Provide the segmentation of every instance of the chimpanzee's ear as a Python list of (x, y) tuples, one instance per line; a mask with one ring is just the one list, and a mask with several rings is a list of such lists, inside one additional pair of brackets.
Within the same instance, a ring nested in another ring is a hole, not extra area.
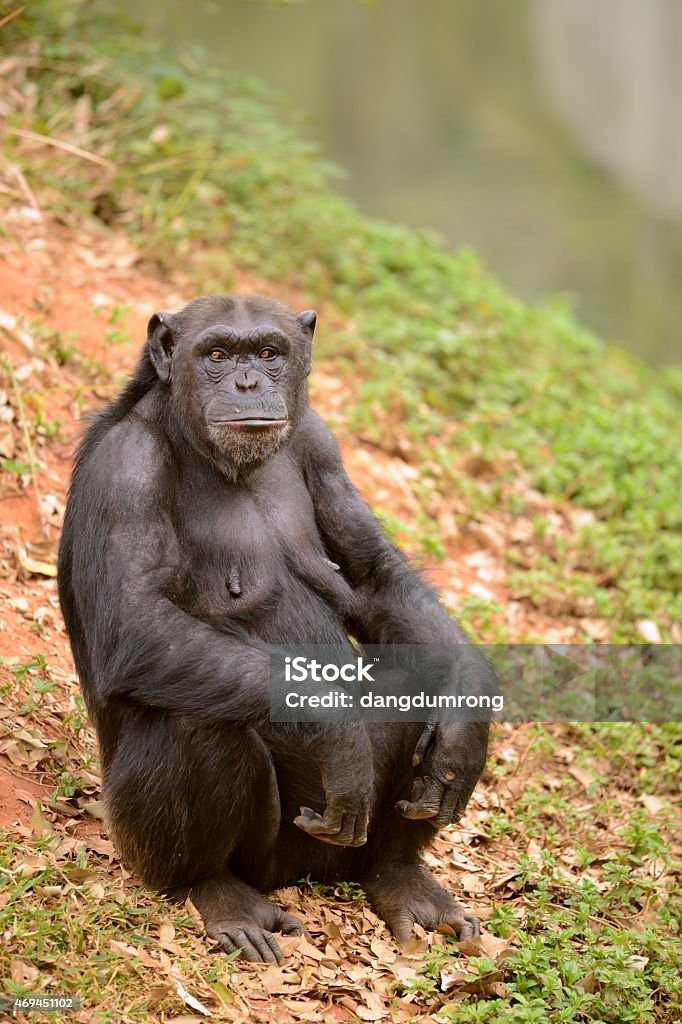
[(148, 325), (147, 342), (152, 363), (160, 380), (167, 385), (171, 380), (172, 355), (175, 341), (174, 329), (175, 325), (172, 315), (162, 312), (157, 312), (151, 318)]
[(299, 324), (310, 336), (312, 339), (314, 332), (316, 323), (317, 315), (314, 310), (306, 310), (298, 314), (296, 318)]
[(296, 316), (297, 321), (307, 336), (306, 349), (304, 356), (304, 371), (306, 376), (310, 374), (311, 370), (311, 344), (315, 328), (317, 316), (316, 312), (312, 310), (305, 310)]

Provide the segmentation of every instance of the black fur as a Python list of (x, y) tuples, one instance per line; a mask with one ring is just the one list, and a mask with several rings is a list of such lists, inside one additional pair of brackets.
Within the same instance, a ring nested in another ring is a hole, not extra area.
[(135, 373), (122, 393), (90, 426), (78, 451), (60, 545), (59, 595), (83, 692), (99, 738), (108, 819), (119, 853), (149, 886), (180, 896), (190, 890), (212, 936), (251, 959), (282, 960), (272, 930), (301, 931), (301, 925), (258, 894), (311, 875), (321, 880), (357, 879), (400, 940), (410, 937), (413, 923), (453, 925), (464, 938), (476, 934), (478, 924), (424, 871), (418, 855), (440, 826), (459, 818), (486, 761), (487, 724), (277, 725), (269, 719), (269, 651), (272, 645), (299, 643), (385, 643), (449, 645), (456, 672), (488, 676), (486, 662), (440, 605), (435, 593), (386, 540), (343, 469), (335, 440), (308, 406), (306, 386), (315, 314), (295, 316), (273, 301), (254, 297), (212, 297), (196, 300), (178, 314), (156, 314)]

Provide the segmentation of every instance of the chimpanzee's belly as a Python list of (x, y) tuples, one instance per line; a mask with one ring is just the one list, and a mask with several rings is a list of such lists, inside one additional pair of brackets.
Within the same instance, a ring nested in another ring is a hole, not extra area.
[[(274, 466), (268, 493), (235, 491), (223, 482), (224, 499), (217, 503), (197, 487), (186, 495), (197, 511), (184, 524), (180, 539), (181, 561), (177, 581), (178, 601), (191, 613), (217, 623), (236, 623), (250, 635), (274, 643), (336, 644), (345, 640), (344, 622), (348, 620), (354, 596), (339, 567), (328, 558), (317, 528), (311, 501), (302, 479), (285, 461), (278, 471), (284, 478), (279, 480)], [(278, 495), (276, 503), (272, 501), (272, 492)]]
[(274, 644), (334, 644), (346, 642), (345, 623), (350, 615), (353, 597), (352, 590), (341, 576), (319, 556), (311, 559), (307, 565), (302, 562), (299, 572), (293, 572), (281, 558), (265, 567), (252, 562), (245, 567), (230, 564), (214, 567), (200, 578), (194, 577), (180, 586), (186, 597), (181, 603), (190, 614), (207, 619), (219, 627), (233, 623), (250, 635)]
[(271, 644), (295, 645), (340, 644), (349, 644), (344, 624), (346, 610), (340, 602), (332, 602), (313, 590), (301, 581), (293, 579), (289, 581), (286, 587), (276, 600), (264, 604), (238, 616), (238, 620), (250, 635), (264, 640)]

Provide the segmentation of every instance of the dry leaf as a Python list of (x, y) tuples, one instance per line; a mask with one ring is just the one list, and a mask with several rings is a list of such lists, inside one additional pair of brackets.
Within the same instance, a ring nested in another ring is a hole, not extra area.
[(391, 947), (377, 938), (370, 942), (370, 949), (375, 956), (387, 964), (393, 963), (396, 959), (397, 954)]
[(428, 951), (428, 942), (422, 938), (414, 938), (405, 943), (401, 944), (401, 951), (404, 956), (411, 957), (421, 956)]
[(39, 978), (39, 970), (32, 965), (26, 963), (20, 960), (11, 960), (10, 971), (12, 980), (18, 985), (23, 986), (31, 985)]
[(18, 559), (21, 566), (27, 573), (34, 575), (40, 575), (48, 577), (56, 577), (57, 573), (57, 569), (56, 564), (39, 560), (30, 556), (24, 547), (18, 546)]
[(64, 866), (64, 870), (71, 882), (75, 884), (82, 884), (98, 878), (98, 872), (94, 870), (83, 868), (76, 865), (68, 864)]
[(201, 915), (189, 896), (185, 899), (184, 908), (192, 919), (198, 925), (200, 929), (203, 929), (204, 923)]
[(46, 749), (47, 745), (41, 738), (22, 728), (12, 732), (15, 739), (20, 740), (32, 748), (41, 749)]
[(483, 880), (480, 875), (473, 874), (468, 872), (460, 875), (459, 880), (466, 893), (476, 896), (485, 894), (485, 885)]
[(202, 1003), (189, 993), (184, 988), (180, 981), (176, 981), (176, 990), (181, 999), (191, 1008), (206, 1016), (212, 1016), (212, 1014)]
[(276, 995), (291, 992), (292, 987), (301, 985), (301, 979), (299, 975), (289, 969), (283, 968), (276, 964), (272, 964), (265, 970), (259, 974), (259, 981), (268, 995)]
[(296, 886), (288, 886), (288, 887), (278, 890), (273, 895), (277, 903), (285, 907), (298, 905), (302, 894)]
[(468, 980), (469, 976), (467, 972), (451, 965), (448, 965), (441, 970), (440, 980), (441, 982), (441, 991), (446, 992), (455, 986), (460, 984)]
[(104, 857), (108, 857), (110, 861), (115, 858), (116, 852), (112, 842), (98, 837), (90, 837), (83, 840), (84, 845), (90, 850)]
[(297, 1019), (305, 1021), (319, 1021), (322, 1017), (323, 1003), (319, 1000), (308, 999), (303, 1001), (288, 999), (282, 999), (281, 1002)]
[(389, 1010), (385, 1008), (379, 1010), (371, 1009), (361, 1004), (357, 1006), (356, 1011), (357, 1016), (366, 1021), (375, 1021), (387, 1017), (389, 1014)]
[(302, 937), (296, 934), (290, 935), (283, 935), (278, 939), (278, 943), (285, 958), (294, 953), (298, 948), (303, 940)]
[(659, 644), (663, 642), (658, 624), (652, 620), (642, 620), (637, 625), (637, 630), (640, 635), (646, 642), (650, 643)]
[(310, 943), (303, 937), (302, 938), (297, 947), (297, 951), (307, 958), (319, 962), (325, 959), (325, 953), (321, 951)]
[(16, 444), (13, 432), (11, 429), (5, 429), (0, 432), (0, 455), (8, 459), (13, 459), (16, 451)]
[(81, 803), (80, 806), (83, 811), (90, 816), (100, 820), (104, 820), (104, 805), (102, 801), (97, 800), (86, 803)]
[(28, 877), (48, 869), (52, 865), (44, 858), (36, 855), (26, 854), (17, 862), (14, 868), (13, 873), (21, 877)]
[(640, 802), (643, 804), (650, 814), (655, 815), (666, 808), (666, 802), (657, 796), (650, 794), (641, 794), (639, 797)]
[(35, 891), (47, 896), (57, 896), (63, 894), (65, 890), (65, 887), (58, 885), (44, 885), (46, 886), (36, 885), (34, 891)]
[(89, 897), (100, 901), (105, 898), (105, 891), (103, 885), (97, 881), (86, 882), (83, 888), (86, 890)]
[(590, 771), (582, 769), (573, 764), (568, 767), (569, 772), (586, 790), (595, 780), (594, 773)]
[(468, 956), (480, 957), (482, 953), (486, 957), (496, 961), (509, 947), (511, 943), (511, 938), (506, 939), (498, 938), (487, 932), (483, 931), (478, 938), (472, 940), (468, 940), (458, 943), (458, 951)]
[(81, 810), (67, 803), (60, 801), (50, 800), (46, 802), (49, 809), (61, 815), (74, 818), (75, 817), (81, 817)]
[(642, 971), (644, 970), (649, 962), (649, 958), (647, 957), (636, 955), (631, 955), (627, 957), (625, 962), (627, 966), (635, 970)]
[(394, 963), (390, 965), (390, 970), (394, 977), (402, 983), (406, 983), (417, 976), (417, 970), (406, 958), (398, 956)]
[(109, 940), (109, 946), (114, 952), (131, 959), (137, 959), (142, 964), (147, 967), (159, 968), (159, 962), (143, 949), (126, 944), (116, 940)]

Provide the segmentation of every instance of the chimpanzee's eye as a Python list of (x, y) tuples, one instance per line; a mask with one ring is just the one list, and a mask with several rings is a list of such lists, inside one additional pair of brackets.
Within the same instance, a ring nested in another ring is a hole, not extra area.
[(224, 351), (217, 349), (210, 351), (210, 359), (214, 361), (222, 360), (226, 358), (226, 354)]
[(267, 347), (262, 349), (259, 353), (259, 358), (264, 359), (270, 359), (275, 358), (278, 353), (272, 348)]

